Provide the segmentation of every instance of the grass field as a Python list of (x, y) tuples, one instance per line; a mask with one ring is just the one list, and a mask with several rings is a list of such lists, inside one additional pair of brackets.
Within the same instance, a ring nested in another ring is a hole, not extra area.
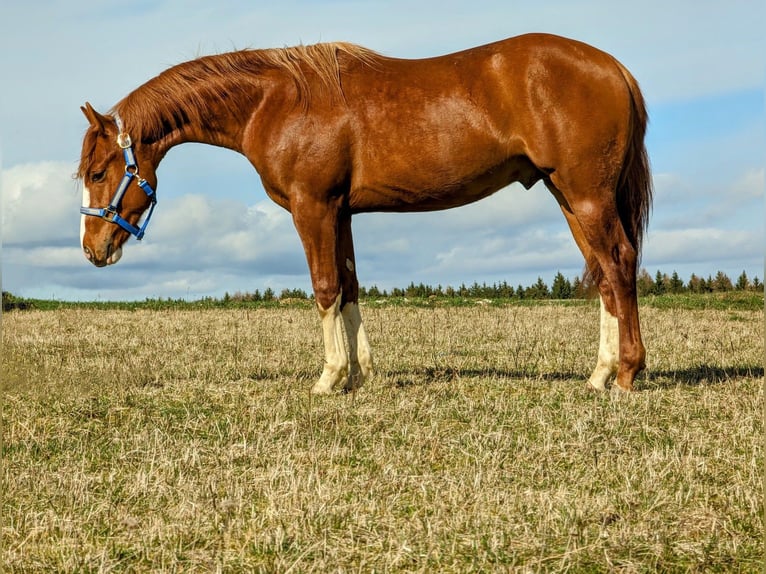
[(704, 309), (641, 305), (649, 365), (634, 395), (591, 393), (583, 388), (598, 349), (598, 306), (591, 303), (577, 305), (363, 306), (363, 315), (376, 359), (376, 376), (355, 394), (312, 399), (308, 391), (321, 370), (322, 346), (316, 311), (306, 305), (277, 308), (126, 310), (69, 309), (5, 313), (3, 320), (2, 562), (8, 572), (538, 572), (686, 572), (760, 571), (764, 553), (763, 492), (763, 309)]

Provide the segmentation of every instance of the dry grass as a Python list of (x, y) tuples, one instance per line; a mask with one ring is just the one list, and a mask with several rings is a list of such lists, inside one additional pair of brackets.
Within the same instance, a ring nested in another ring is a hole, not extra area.
[(3, 319), (3, 559), (8, 572), (213, 572), (259, 572), (758, 571), (763, 555), (763, 312), (642, 309), (650, 366), (632, 396), (588, 393), (582, 384), (593, 363), (597, 345), (597, 307), (485, 307), (466, 308), (367, 308), (363, 310), (379, 373), (359, 393), (313, 400), (307, 392), (321, 368), (321, 339), (315, 311), (304, 309), (177, 311), (62, 311), (9, 313)]

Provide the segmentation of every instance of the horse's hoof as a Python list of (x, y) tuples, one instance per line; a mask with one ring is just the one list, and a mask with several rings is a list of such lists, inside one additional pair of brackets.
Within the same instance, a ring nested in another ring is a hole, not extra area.
[(324, 384), (320, 381), (313, 386), (311, 390), (311, 394), (317, 396), (328, 396), (333, 394), (333, 388)]
[(635, 389), (632, 383), (629, 382), (627, 385), (622, 384), (618, 381), (615, 381), (615, 384), (613, 385), (613, 389), (619, 392), (624, 393), (634, 393)]
[(606, 389), (604, 385), (603, 384), (599, 386), (598, 385), (594, 385), (591, 381), (587, 381), (585, 384), (585, 389), (590, 392), (597, 393), (601, 393), (605, 391)]
[(625, 396), (634, 395), (636, 392), (632, 385), (630, 387), (626, 388), (616, 383), (611, 388), (612, 394), (616, 396)]

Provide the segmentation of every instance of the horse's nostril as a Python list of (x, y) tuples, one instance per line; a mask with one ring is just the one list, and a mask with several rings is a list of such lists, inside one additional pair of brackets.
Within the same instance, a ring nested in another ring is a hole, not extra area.
[(88, 247), (84, 247), (84, 253), (87, 259), (91, 261), (93, 260), (93, 255), (91, 251)]

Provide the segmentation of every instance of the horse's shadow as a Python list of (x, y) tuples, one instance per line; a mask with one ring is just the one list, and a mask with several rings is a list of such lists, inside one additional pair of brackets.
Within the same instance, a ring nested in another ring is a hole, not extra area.
[[(513, 380), (524, 379), (544, 382), (573, 380), (578, 381), (587, 381), (588, 373), (572, 371), (558, 371), (538, 373), (532, 370), (506, 369), (489, 367), (485, 368), (422, 367), (415, 369), (395, 370), (385, 373), (390, 377), (397, 388), (403, 389), (437, 383), (443, 383), (465, 378), (472, 379)], [(734, 367), (725, 367), (705, 364), (681, 369), (671, 369), (645, 370), (636, 380), (637, 390), (666, 389), (680, 387), (698, 387), (723, 384), (742, 378), (764, 378), (764, 367), (753, 365)]]
[(764, 367), (753, 365), (730, 367), (722, 367), (718, 365), (710, 365), (704, 364), (682, 369), (648, 370), (642, 375), (639, 381), (639, 386), (643, 382), (651, 388), (672, 388), (680, 386), (696, 387), (723, 384), (739, 379), (748, 378), (764, 378)]

